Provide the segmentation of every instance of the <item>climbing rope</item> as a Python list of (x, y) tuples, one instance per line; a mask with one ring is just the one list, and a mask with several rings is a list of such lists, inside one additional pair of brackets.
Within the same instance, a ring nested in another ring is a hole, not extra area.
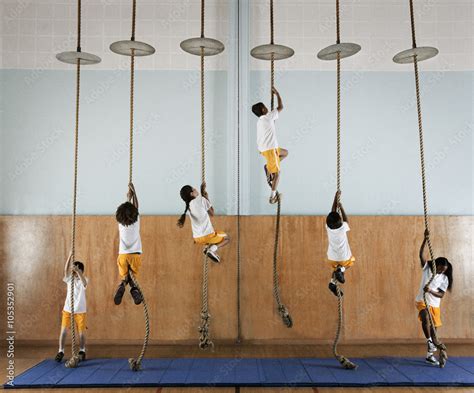
[(199, 341), (199, 349), (205, 349), (209, 348), (213, 349), (214, 345), (210, 337), (210, 322), (211, 316), (209, 312), (208, 301), (208, 270), (209, 264), (207, 255), (203, 255), (203, 270), (202, 293), (201, 298), (202, 302), (201, 309), (201, 323), (199, 329), (200, 336)]
[[(129, 359), (129, 365), (132, 371), (136, 371), (140, 370), (142, 361), (146, 351), (148, 344), (150, 332), (150, 323), (148, 309), (145, 297), (137, 279), (136, 279), (129, 265), (128, 273), (134, 285), (138, 290), (141, 295), (142, 299), (145, 323), (145, 335), (143, 345), (140, 353), (138, 357)], [(135, 52), (132, 48), (130, 72), (131, 70), (130, 85), (130, 118), (129, 141), (129, 184), (133, 184), (133, 152), (134, 144), (133, 146), (134, 136), (134, 98), (135, 76)], [(135, 41), (136, 17), (136, 0), (132, 0), (132, 30), (131, 41)]]
[[(275, 231), (274, 245), (273, 260), (273, 292), (275, 300), (277, 304), (277, 309), (282, 320), (286, 327), (290, 328), (293, 326), (293, 322), (288, 310), (285, 305), (281, 301), (281, 297), (278, 270), (278, 257), (279, 245), (280, 227), (281, 205), (281, 198), (278, 198)], [(274, 96), (273, 91), (275, 79), (275, 60), (273, 52), (271, 55), (270, 70), (271, 70), (270, 77), (271, 110), (274, 110)], [(271, 44), (274, 44), (274, 13), (273, 0), (270, 0), (270, 28)]]
[[(79, 363), (79, 359), (77, 347), (74, 302), (74, 297), (75, 279), (76, 275), (72, 269), (76, 254), (75, 250), (76, 244), (76, 224), (77, 202), (78, 165), (79, 124), (80, 96), (80, 76), (81, 68), (80, 59), (77, 59), (76, 68), (76, 93), (74, 145), (74, 169), (73, 192), (72, 221), (71, 250), (70, 279), (70, 304), (71, 316), (70, 320), (71, 338), (72, 356), (65, 364), (66, 367), (71, 368), (77, 367)], [(77, 51), (81, 52), (81, 0), (78, 0), (77, 38)]]
[[(236, 342), (240, 344), (242, 340), (241, 317), (241, 251), (240, 242), (241, 238), (240, 234), (241, 224), (240, 195), (241, 188), (240, 183), (240, 159), (241, 155), (240, 146), (241, 141), (240, 140), (240, 51), (237, 51), (237, 106), (238, 110), (237, 117), (237, 202), (237, 275), (237, 338)], [(240, 40), (240, 9), (237, 13), (238, 22), (237, 20), (237, 40)], [(240, 47), (238, 42), (238, 47)]]
[[(337, 103), (337, 119), (336, 124), (337, 138), (336, 161), (336, 186), (338, 194), (337, 199), (337, 208), (340, 214), (339, 203), (340, 205), (341, 179), (341, 63), (340, 52), (337, 53), (336, 76), (336, 85), (337, 95), (336, 99)], [(340, 354), (337, 349), (343, 327), (343, 295), (338, 283), (336, 280), (336, 289), (338, 301), (338, 322), (335, 336), (332, 348), (333, 353), (335, 357), (345, 369), (354, 369), (358, 366), (344, 356)], [(339, 0), (336, 0), (336, 43), (340, 44), (340, 15)]]
[[(203, 255), (203, 262), (202, 292), (201, 299), (201, 311), (200, 315), (201, 319), (199, 330), (200, 335), (199, 340), (199, 348), (202, 349), (213, 348), (214, 345), (210, 337), (210, 320), (211, 316), (209, 312), (208, 301), (208, 259), (207, 255)], [(201, 184), (205, 184), (206, 178), (206, 169), (205, 144), (206, 140), (205, 136), (205, 50), (204, 46), (201, 46), (200, 51), (200, 88), (201, 110)], [(205, 1), (201, 0), (201, 38), (204, 38), (205, 24)]]
[[(430, 256), (430, 264), (432, 275), (426, 286), (429, 286), (435, 278), (436, 272), (435, 253), (430, 238), (427, 193), (424, 150), (424, 140), (422, 120), (421, 100), (418, 63), (417, 57), (415, 53), (414, 60), (414, 68), (416, 91), (417, 110), (419, 135), (420, 159), (423, 201), (424, 217), (424, 224), (427, 235), (426, 237)], [(446, 346), (441, 342), (437, 334), (432, 315), (429, 308), (426, 296), (426, 291), (423, 294), (423, 299), (428, 311), (428, 315), (431, 327), (433, 326), (433, 338), (435, 346), (440, 350), (439, 363), (441, 368), (444, 367), (448, 358)], [(414, 50), (417, 47), (416, 42), (415, 23), (413, 5), (413, 0), (409, 0), (410, 10), (410, 17), (412, 37), (412, 46)]]
[(145, 336), (144, 341), (141, 352), (137, 358), (129, 358), (129, 363), (130, 367), (133, 371), (137, 371), (140, 369), (142, 360), (144, 357), (148, 344), (150, 332), (150, 328), (149, 315), (147, 304), (141, 288), (138, 281), (133, 273), (131, 269), (129, 269), (129, 275), (134, 285), (142, 295), (142, 299), (144, 311), (145, 319)]

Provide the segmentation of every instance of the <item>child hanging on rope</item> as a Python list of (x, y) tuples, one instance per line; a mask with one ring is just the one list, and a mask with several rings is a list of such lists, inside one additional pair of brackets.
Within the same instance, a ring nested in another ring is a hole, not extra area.
[(180, 191), (180, 195), (186, 205), (185, 211), (178, 220), (177, 224), (181, 229), (184, 225), (188, 213), (190, 217), (194, 241), (197, 244), (204, 245), (203, 253), (216, 263), (220, 263), (220, 257), (217, 252), (217, 250), (229, 244), (230, 238), (225, 232), (215, 231), (211, 222), (210, 216), (214, 216), (214, 210), (209, 200), (208, 194), (206, 190), (206, 183), (201, 184), (201, 195), (194, 187), (187, 185), (182, 187)]
[(127, 197), (128, 201), (122, 204), (117, 208), (116, 215), (116, 219), (118, 223), (120, 240), (119, 251), (117, 262), (119, 274), (121, 278), (121, 282), (118, 287), (114, 296), (114, 301), (117, 306), (121, 303), (127, 284), (130, 285), (130, 293), (136, 305), (140, 304), (143, 300), (142, 296), (138, 288), (134, 284), (130, 276), (129, 269), (135, 277), (138, 275), (141, 265), (141, 261), (142, 247), (140, 233), (140, 218), (138, 208), (138, 199), (133, 184), (130, 182)]
[[(348, 223), (348, 219), (340, 200), (340, 191), (337, 191), (333, 203), (331, 211), (327, 217), (326, 222), (327, 226), (326, 226), (328, 238), (328, 249), (327, 253), (328, 259), (334, 271), (333, 270), (332, 278), (329, 284), (329, 288), (337, 297), (337, 287), (336, 282), (345, 283), (344, 271), (353, 265), (355, 261), (350, 248), (347, 233), (350, 229)], [(343, 294), (342, 289), (340, 291), (342, 296)], [(341, 214), (338, 213), (339, 210)]]
[(270, 203), (273, 204), (277, 202), (281, 195), (277, 190), (278, 185), (280, 178), (280, 162), (288, 156), (288, 150), (279, 147), (276, 136), (275, 121), (279, 118), (279, 114), (283, 109), (283, 105), (281, 97), (277, 90), (274, 87), (271, 92), (277, 96), (278, 104), (277, 108), (269, 112), (266, 106), (262, 102), (252, 105), (252, 112), (259, 118), (257, 122), (257, 146), (260, 153), (266, 160), (264, 167), (267, 182), (271, 188)]
[[(419, 319), (421, 322), (423, 332), (427, 341), (427, 349), (426, 362), (436, 366), (440, 365), (434, 354), (437, 350), (432, 338), (435, 336), (435, 330), (442, 325), (441, 320), (440, 306), (441, 300), (444, 296), (447, 290), (451, 291), (453, 283), (453, 269), (451, 264), (445, 257), (439, 257), (435, 259), (436, 269), (436, 274), (429, 286), (427, 284), (432, 276), (431, 265), (431, 261), (428, 261), (424, 254), (429, 235), (429, 232), (425, 230), (425, 237), (420, 249), (419, 255), (422, 269), (422, 276), (418, 293), (416, 299), (416, 306), (419, 312)], [(430, 312), (435, 326), (431, 326), (426, 305), (425, 305), (423, 297), (426, 292), (426, 299), (428, 303)]]
[(84, 263), (77, 261), (72, 262), (72, 251), (65, 264), (63, 281), (67, 284), (67, 294), (62, 314), (61, 329), (59, 339), (59, 350), (55, 358), (56, 362), (61, 362), (64, 356), (64, 349), (67, 332), (71, 325), (71, 280), (74, 280), (74, 319), (76, 326), (76, 330), (79, 334), (80, 346), (79, 357), (80, 361), (84, 361), (86, 357), (85, 342), (86, 318), (86, 289), (88, 284), (88, 280), (84, 275)]

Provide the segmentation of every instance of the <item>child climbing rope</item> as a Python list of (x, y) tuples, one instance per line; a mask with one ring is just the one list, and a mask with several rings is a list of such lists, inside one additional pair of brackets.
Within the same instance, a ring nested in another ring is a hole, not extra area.
[(86, 357), (85, 342), (86, 318), (86, 289), (88, 284), (88, 280), (84, 275), (84, 263), (77, 261), (72, 262), (72, 253), (71, 251), (65, 265), (63, 281), (67, 284), (67, 294), (62, 314), (61, 330), (59, 338), (59, 349), (55, 359), (57, 362), (61, 362), (64, 356), (64, 349), (67, 331), (71, 324), (71, 311), (70, 307), (71, 303), (71, 280), (74, 280), (74, 319), (80, 340), (80, 350), (78, 354), (80, 361), (84, 361)]
[(128, 201), (122, 204), (117, 208), (116, 215), (116, 219), (118, 223), (120, 240), (119, 251), (117, 262), (119, 274), (121, 278), (121, 282), (118, 287), (114, 296), (114, 301), (117, 306), (121, 303), (127, 284), (130, 284), (130, 293), (136, 305), (140, 304), (143, 299), (139, 290), (134, 284), (129, 275), (129, 269), (137, 276), (141, 266), (141, 261), (142, 247), (140, 233), (140, 219), (138, 207), (139, 206), (137, 196), (133, 184), (130, 182), (127, 197)]
[(187, 185), (182, 187), (180, 191), (180, 195), (186, 205), (185, 211), (178, 220), (177, 224), (181, 229), (184, 225), (188, 213), (190, 217), (194, 241), (197, 244), (204, 245), (203, 253), (216, 263), (220, 263), (220, 257), (217, 252), (219, 248), (221, 248), (229, 244), (230, 238), (225, 232), (219, 231), (215, 231), (209, 217), (214, 215), (214, 210), (209, 200), (208, 194), (206, 190), (206, 183), (201, 184), (201, 195), (194, 187)]
[[(350, 229), (347, 216), (341, 203), (340, 202), (340, 191), (337, 191), (333, 203), (332, 208), (326, 219), (328, 240), (328, 249), (327, 254), (329, 262), (334, 270), (329, 284), (329, 288), (337, 297), (337, 290), (336, 281), (343, 283), (345, 282), (344, 271), (352, 266), (355, 261), (350, 248), (347, 233)], [(342, 296), (343, 294), (342, 289), (340, 291)], [(337, 212), (340, 211), (341, 215)]]
[(272, 204), (276, 203), (281, 196), (277, 189), (280, 178), (280, 162), (288, 156), (288, 150), (279, 147), (276, 136), (275, 121), (279, 118), (279, 114), (283, 109), (283, 105), (281, 97), (277, 90), (273, 87), (272, 92), (277, 97), (278, 103), (277, 108), (269, 112), (266, 106), (262, 102), (252, 105), (252, 112), (259, 118), (257, 124), (257, 146), (260, 153), (266, 160), (264, 167), (267, 182), (272, 189), (269, 201)]
[[(435, 335), (435, 330), (442, 325), (441, 320), (440, 306), (441, 300), (444, 296), (447, 290), (451, 291), (453, 283), (453, 269), (451, 264), (445, 257), (439, 257), (435, 259), (436, 269), (436, 275), (428, 286), (427, 284), (432, 276), (431, 265), (431, 261), (428, 261), (424, 254), (427, 242), (430, 233), (425, 229), (425, 237), (421, 246), (419, 255), (422, 269), (422, 276), (418, 293), (416, 299), (416, 306), (419, 312), (419, 319), (421, 322), (423, 332), (427, 341), (427, 349), (426, 362), (433, 365), (438, 366), (439, 362), (433, 354), (438, 350), (432, 339)], [(435, 326), (431, 326), (426, 305), (423, 298), (425, 291), (429, 309)]]

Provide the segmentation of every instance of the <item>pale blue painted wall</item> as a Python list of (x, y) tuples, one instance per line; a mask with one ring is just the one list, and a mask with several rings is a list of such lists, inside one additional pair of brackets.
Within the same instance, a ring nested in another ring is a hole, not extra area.
[[(342, 75), (348, 86), (343, 93), (343, 199), (350, 214), (418, 214), (422, 212), (419, 172), (416, 108), (413, 104), (414, 82), (411, 72), (349, 72)], [(72, 160), (74, 105), (74, 73), (70, 71), (44, 71), (30, 85), (24, 82), (33, 75), (31, 70), (0, 70), (2, 87), (1, 150), (1, 214), (69, 214), (72, 182)], [(142, 214), (177, 214), (183, 209), (177, 191), (183, 183), (197, 184), (199, 180), (199, 86), (196, 72), (176, 71), (138, 71), (137, 76), (135, 181), (140, 198)], [(291, 71), (281, 74), (277, 81), (285, 102), (285, 110), (277, 124), (280, 144), (290, 149), (290, 156), (283, 166), (281, 189), (284, 195), (283, 214), (323, 214), (328, 210), (334, 190), (335, 155), (335, 74), (330, 72)], [(473, 149), (473, 72), (428, 72), (421, 75), (424, 91), (423, 104), (431, 211), (435, 214), (472, 215)], [(84, 71), (81, 112), (79, 210), (80, 214), (111, 214), (121, 200), (127, 184), (128, 146), (128, 71)], [(234, 214), (235, 146), (233, 102), (229, 88), (229, 73), (222, 71), (207, 73), (207, 125), (210, 139), (207, 170), (210, 192), (219, 213)], [(255, 150), (255, 119), (249, 109), (252, 102), (264, 99), (268, 73), (250, 72), (242, 107), (249, 110), (241, 112), (243, 139), (242, 154), (243, 160), (243, 214), (271, 214), (275, 211), (267, 203), (268, 191), (263, 176), (263, 162)]]

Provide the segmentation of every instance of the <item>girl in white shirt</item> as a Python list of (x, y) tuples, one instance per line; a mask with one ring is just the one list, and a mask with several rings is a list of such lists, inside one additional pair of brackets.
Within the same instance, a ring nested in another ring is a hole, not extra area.
[[(328, 250), (327, 252), (328, 260), (333, 269), (332, 279), (329, 284), (329, 288), (333, 294), (337, 296), (337, 287), (336, 282), (345, 283), (344, 271), (349, 268), (354, 264), (355, 260), (350, 248), (347, 233), (350, 229), (347, 216), (341, 203), (340, 202), (340, 191), (336, 191), (331, 211), (328, 215), (326, 221), (326, 226), (328, 238)], [(343, 295), (342, 289), (340, 291), (341, 295)], [(337, 213), (339, 209), (341, 214)]]
[(208, 256), (215, 262), (220, 262), (220, 258), (216, 251), (230, 243), (230, 238), (225, 232), (219, 231), (215, 231), (209, 217), (214, 215), (214, 210), (209, 200), (208, 194), (206, 190), (206, 183), (201, 184), (201, 196), (196, 189), (189, 185), (183, 186), (180, 191), (180, 195), (186, 205), (184, 212), (178, 220), (177, 224), (181, 229), (184, 225), (187, 214), (190, 217), (194, 241), (195, 243), (204, 245), (203, 253)]
[(79, 359), (83, 362), (86, 357), (85, 340), (86, 320), (86, 289), (88, 284), (88, 280), (84, 275), (84, 263), (77, 261), (72, 262), (72, 254), (71, 252), (65, 264), (63, 281), (67, 286), (67, 294), (62, 313), (61, 330), (59, 340), (59, 349), (55, 359), (57, 362), (61, 362), (64, 356), (64, 349), (67, 332), (71, 325), (71, 285), (70, 287), (71, 280), (74, 280), (74, 319), (77, 333), (78, 332), (80, 344)]
[[(432, 338), (436, 329), (442, 325), (440, 307), (441, 300), (444, 296), (447, 290), (451, 291), (453, 283), (453, 269), (451, 264), (445, 257), (439, 257), (435, 259), (436, 273), (434, 278), (428, 287), (427, 284), (432, 277), (431, 264), (424, 255), (429, 234), (429, 232), (425, 230), (425, 237), (420, 249), (419, 255), (422, 269), (422, 276), (418, 293), (416, 299), (416, 306), (419, 313), (419, 320), (421, 321), (422, 329), (427, 341), (427, 349), (426, 362), (437, 366), (439, 363), (433, 354), (438, 350), (434, 344)], [(425, 292), (429, 310), (433, 320), (434, 326), (431, 327), (427, 308), (423, 298)]]

